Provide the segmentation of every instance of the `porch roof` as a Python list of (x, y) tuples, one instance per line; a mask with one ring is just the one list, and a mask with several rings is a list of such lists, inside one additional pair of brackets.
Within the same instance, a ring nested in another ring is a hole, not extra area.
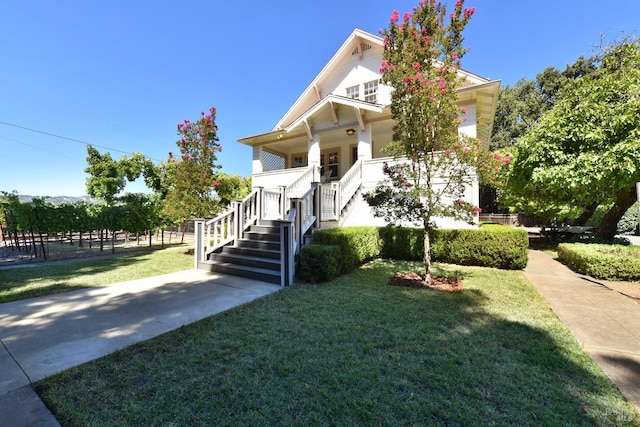
[[(338, 109), (349, 111), (357, 122), (360, 128), (364, 129), (365, 123), (364, 112), (382, 114), (385, 107), (380, 104), (375, 104), (351, 98), (330, 94), (318, 102), (290, 124), (289, 126), (275, 129), (269, 132), (254, 135), (239, 139), (238, 142), (251, 146), (260, 145), (281, 140), (286, 136), (291, 137), (307, 135), (310, 140), (314, 131), (313, 124), (313, 119), (322, 116), (328, 115), (333, 123), (332, 130), (340, 127), (339, 124)], [(320, 131), (329, 129), (316, 129)], [(349, 124), (346, 127), (353, 125)]]

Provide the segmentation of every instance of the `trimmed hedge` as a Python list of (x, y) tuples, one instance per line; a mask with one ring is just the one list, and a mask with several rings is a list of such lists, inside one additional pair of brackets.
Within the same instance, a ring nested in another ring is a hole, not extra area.
[(376, 227), (358, 226), (360, 227), (345, 227), (321, 230), (315, 230), (313, 237), (313, 243), (321, 245), (335, 245), (340, 247), (342, 254), (341, 273), (347, 273), (357, 266), (375, 258), (380, 254), (380, 238)]
[(559, 260), (573, 268), (580, 273), (596, 278), (610, 280), (633, 281), (640, 280), (640, 247), (632, 246), (576, 243), (561, 243), (557, 249)]
[(302, 247), (300, 255), (300, 266), (299, 277), (306, 282), (318, 283), (330, 280), (338, 276), (342, 273), (342, 251), (340, 247), (335, 245), (326, 245), (313, 244)]
[[(499, 225), (490, 225), (475, 229), (435, 229), (431, 231), (430, 236), (431, 257), (433, 261), (462, 265), (491, 267), (503, 269), (522, 269), (526, 266), (528, 259), (528, 236), (526, 231)], [(379, 229), (383, 244), (380, 256), (387, 258), (409, 260), (420, 260), (424, 259), (423, 230), (414, 228), (404, 228), (384, 227)]]
[[(505, 269), (521, 269), (526, 266), (528, 259), (528, 236), (526, 231), (499, 225), (490, 225), (475, 229), (434, 229), (430, 235), (432, 261), (464, 265), (483, 266)], [(368, 261), (377, 257), (418, 261), (424, 259), (423, 238), (423, 229), (415, 228), (361, 226), (363, 227), (348, 227), (314, 231), (313, 244), (307, 247), (318, 245), (326, 245), (339, 246), (342, 258), (337, 269), (341, 275)], [(316, 274), (315, 272), (303, 272), (301, 267), (300, 280), (314, 282), (310, 277)], [(301, 256), (301, 264), (305, 257), (317, 255), (304, 252)], [(313, 268), (319, 269), (326, 268), (319, 265)]]

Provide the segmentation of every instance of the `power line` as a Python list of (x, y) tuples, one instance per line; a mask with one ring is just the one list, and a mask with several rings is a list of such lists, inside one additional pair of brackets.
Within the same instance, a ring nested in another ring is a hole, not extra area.
[(32, 148), (64, 157), (65, 157), (72, 160), (79, 160), (79, 159), (71, 157), (55, 151), (49, 150), (44, 148), (29, 144), (13, 139), (1, 136), (0, 135), (0, 139), (6, 140), (15, 143), (27, 146)]
[[(14, 124), (2, 121), (0, 121), (0, 125), (1, 124), (41, 134), (70, 141), (75, 142), (89, 146), (89, 145), (107, 150), (118, 152), (125, 154), (133, 154), (133, 153), (101, 145), (95, 144), (80, 140), (51, 133)], [(150, 160), (159, 161), (159, 160), (148, 157)]]

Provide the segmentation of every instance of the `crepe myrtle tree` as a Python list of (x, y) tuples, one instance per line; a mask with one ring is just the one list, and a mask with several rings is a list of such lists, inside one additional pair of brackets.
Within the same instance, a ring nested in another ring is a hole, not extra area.
[(216, 202), (215, 187), (217, 183), (215, 172), (222, 166), (217, 163), (217, 155), (222, 149), (218, 136), (218, 127), (215, 122), (216, 108), (211, 106), (208, 113), (202, 111), (199, 119), (193, 122), (187, 119), (177, 125), (177, 132), (180, 138), (177, 143), (180, 150), (181, 158), (177, 160), (165, 201), (164, 215), (168, 217), (185, 221), (189, 218), (206, 217), (214, 215), (216, 211)]
[(424, 245), (425, 285), (431, 285), (430, 230), (434, 228), (434, 217), (444, 216), (471, 222), (480, 210), (464, 199), (465, 188), (480, 174), (496, 172), (502, 163), (510, 161), (508, 157), (490, 155), (479, 140), (458, 136), (458, 127), (464, 110), (457, 106), (457, 89), (462, 82), (458, 74), (461, 59), (469, 50), (463, 46), (462, 32), (474, 13), (475, 8), (464, 8), (464, 0), (456, 1), (453, 12), (447, 15), (446, 6), (434, 0), (423, 0), (412, 11), (404, 14), (401, 21), (398, 11), (393, 11), (388, 29), (381, 30), (384, 40), (384, 51), (381, 69), (382, 82), (392, 87), (391, 113), (395, 123), (392, 141), (386, 152), (394, 157), (394, 162), (385, 164), (383, 170), (386, 177), (374, 190), (363, 195), (375, 214), (391, 224), (408, 222), (424, 226)]

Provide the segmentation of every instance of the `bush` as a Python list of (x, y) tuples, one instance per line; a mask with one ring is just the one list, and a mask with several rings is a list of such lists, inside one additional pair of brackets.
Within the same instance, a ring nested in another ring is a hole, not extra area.
[(638, 204), (636, 201), (633, 206), (628, 209), (618, 223), (617, 228), (617, 233), (620, 234), (632, 235), (635, 234), (638, 227), (639, 220), (638, 215)]
[[(318, 281), (315, 275), (325, 276), (326, 263), (333, 262), (339, 274), (346, 273), (365, 262), (378, 257), (395, 259), (420, 261), (424, 258), (423, 239), (423, 229), (415, 228), (361, 226), (363, 227), (348, 227), (314, 231), (312, 246), (332, 245), (340, 247), (340, 256), (337, 261), (321, 259), (317, 253), (306, 251), (301, 254), (301, 264), (313, 271), (303, 272), (301, 267), (300, 279), (306, 281)], [(464, 265), (482, 266), (506, 269), (521, 269), (526, 266), (528, 258), (528, 236), (526, 231), (500, 225), (487, 225), (478, 230), (474, 229), (459, 230), (443, 229), (433, 230), (431, 234), (431, 252), (433, 261)], [(316, 258), (308, 261), (307, 257)]]
[(557, 249), (559, 260), (581, 273), (596, 278), (610, 280), (632, 281), (640, 280), (640, 247), (630, 246), (596, 244), (570, 243), (561, 243)]
[[(487, 225), (478, 229), (436, 229), (431, 231), (430, 238), (432, 261), (464, 265), (492, 267), (504, 269), (521, 269), (526, 266), (528, 259), (528, 236), (526, 231), (500, 225)], [(420, 260), (424, 259), (423, 234), (423, 229), (411, 228), (384, 227), (379, 229), (382, 242), (382, 248), (380, 256), (387, 258), (410, 260)]]
[(528, 233), (524, 230), (519, 230), (505, 226), (486, 226), (478, 230), (462, 229), (458, 230), (444, 229), (435, 230), (435, 240), (432, 246), (432, 255), (435, 261), (462, 265), (490, 267), (504, 269), (522, 269), (526, 266), (528, 259)]
[(359, 226), (361, 227), (348, 227), (320, 230), (316, 230), (313, 235), (313, 243), (321, 245), (336, 245), (340, 247), (342, 254), (341, 273), (346, 273), (365, 262), (376, 258), (380, 253), (380, 239), (378, 233), (377, 227)]
[(318, 283), (330, 280), (340, 275), (342, 267), (342, 252), (340, 246), (330, 245), (322, 245), (313, 244), (302, 247), (300, 255), (300, 268), (298, 277), (302, 282)]

